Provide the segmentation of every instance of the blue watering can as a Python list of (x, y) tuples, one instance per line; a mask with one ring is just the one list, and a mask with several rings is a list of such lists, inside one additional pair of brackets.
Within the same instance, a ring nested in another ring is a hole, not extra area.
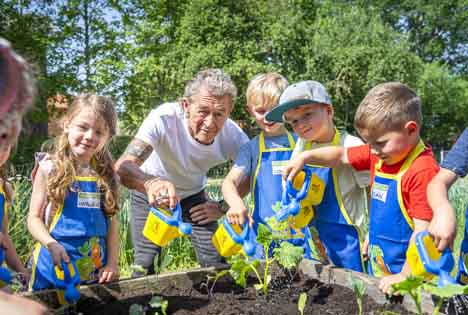
[(3, 287), (8, 285), (11, 284), (12, 280), (12, 276), (10, 272), (7, 268), (3, 267), (2, 266), (5, 258), (4, 255), (4, 249), (2, 248), (0, 248), (0, 287)]
[(53, 274), (53, 278), (55, 286), (58, 290), (59, 303), (63, 305), (70, 304), (74, 304), (78, 301), (80, 297), (80, 293), (77, 288), (80, 283), (80, 278), (76, 264), (71, 260), (69, 264), (62, 261), (61, 268), (58, 266), (54, 266)]
[(305, 173), (304, 177), (303, 184), (300, 190), (295, 189), (291, 180), (287, 180), (286, 184), (283, 190), (281, 203), (281, 207), (276, 216), (277, 221), (284, 221), (290, 216), (296, 217), (300, 213), (301, 207), (300, 203), (307, 195), (308, 191), (310, 187), (311, 179), (312, 174), (310, 168), (306, 168), (302, 171)]

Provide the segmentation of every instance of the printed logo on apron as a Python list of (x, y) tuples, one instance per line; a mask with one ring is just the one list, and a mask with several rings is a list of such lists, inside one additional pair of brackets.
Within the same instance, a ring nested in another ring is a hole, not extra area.
[(100, 193), (88, 192), (78, 192), (77, 203), (77, 207), (84, 208), (100, 208)]
[(272, 167), (272, 175), (281, 175), (284, 168), (288, 161), (271, 161)]
[(378, 200), (379, 200), (385, 203), (386, 202), (388, 187), (389, 186), (384, 184), (378, 183), (374, 183), (372, 189), (372, 198)]

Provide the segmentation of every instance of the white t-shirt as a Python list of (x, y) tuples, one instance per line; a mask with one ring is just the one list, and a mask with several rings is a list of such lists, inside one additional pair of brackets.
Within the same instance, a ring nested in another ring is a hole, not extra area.
[(184, 198), (199, 192), (206, 186), (206, 175), (209, 169), (226, 161), (235, 159), (241, 145), (249, 141), (247, 136), (233, 120), (227, 119), (223, 127), (211, 145), (205, 145), (197, 142), (190, 134), (182, 106), (178, 103), (165, 103), (150, 112), (140, 127), (135, 137), (153, 146), (154, 151), (142, 165), (141, 168), (145, 173), (160, 177), (173, 183), (179, 196)]
[[(364, 188), (370, 185), (370, 171), (356, 171), (349, 165), (341, 165), (335, 168), (337, 173), (339, 187), (345, 208), (354, 224), (359, 227), (361, 233), (367, 231), (366, 213), (367, 209), (367, 195)], [(358, 146), (363, 144), (362, 140), (343, 131), (340, 131), (340, 145), (344, 147), (349, 147)], [(299, 138), (294, 149), (292, 156), (295, 156), (304, 150), (306, 141), (303, 139)], [(332, 145), (331, 141), (330, 143), (313, 143), (312, 148), (318, 148)]]

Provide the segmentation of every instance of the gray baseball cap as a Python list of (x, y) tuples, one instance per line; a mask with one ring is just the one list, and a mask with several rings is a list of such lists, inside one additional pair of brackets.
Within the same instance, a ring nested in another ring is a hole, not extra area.
[(283, 114), (290, 109), (303, 105), (312, 104), (322, 104), (331, 105), (331, 99), (324, 86), (320, 82), (310, 80), (308, 81), (302, 81), (288, 86), (283, 92), (280, 98), (278, 105), (268, 112), (265, 118), (269, 121), (278, 122), (283, 122)]

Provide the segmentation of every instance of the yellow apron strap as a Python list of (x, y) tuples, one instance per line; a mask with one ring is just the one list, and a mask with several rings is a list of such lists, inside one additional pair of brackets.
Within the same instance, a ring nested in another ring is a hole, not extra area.
[(293, 137), (289, 131), (286, 131), (288, 139), (290, 146), (291, 149), (294, 149), (295, 145), (295, 142)]
[(262, 131), (259, 135), (259, 153), (264, 152), (266, 150), (264, 136), (264, 132)]
[(426, 148), (426, 147), (422, 140), (419, 140), (418, 144), (415, 146), (406, 159), (399, 172), (401, 175), (410, 167), (413, 162)]
[[(334, 146), (339, 146), (341, 141), (341, 135), (338, 129), (335, 128), (335, 133), (331, 143)], [(312, 149), (312, 142), (307, 140), (304, 146), (304, 150), (308, 150)]]

